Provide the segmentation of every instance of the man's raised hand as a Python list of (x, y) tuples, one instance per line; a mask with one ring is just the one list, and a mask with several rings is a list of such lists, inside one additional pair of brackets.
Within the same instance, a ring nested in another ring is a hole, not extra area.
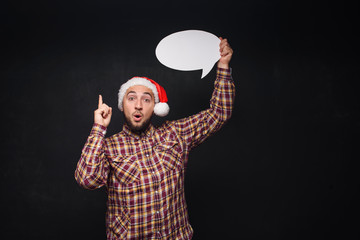
[(100, 124), (101, 125), (107, 128), (110, 123), (112, 114), (112, 108), (107, 105), (103, 103), (103, 100), (101, 95), (99, 95), (98, 110), (97, 108), (94, 112), (94, 123)]
[(233, 54), (233, 50), (228, 42), (228, 40), (221, 37), (220, 38), (221, 41), (219, 46), (220, 56), (221, 56), (219, 61), (218, 62), (218, 67), (227, 69), (229, 68), (229, 64)]

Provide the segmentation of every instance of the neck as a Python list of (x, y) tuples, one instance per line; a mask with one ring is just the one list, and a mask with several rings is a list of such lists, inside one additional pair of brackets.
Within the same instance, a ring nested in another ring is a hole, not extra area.
[(125, 123), (124, 126), (124, 130), (125, 128), (127, 132), (133, 135), (140, 136), (147, 135), (149, 131), (152, 127), (152, 126), (153, 125), (149, 124), (144, 128), (140, 129), (136, 129), (132, 128), (129, 124)]

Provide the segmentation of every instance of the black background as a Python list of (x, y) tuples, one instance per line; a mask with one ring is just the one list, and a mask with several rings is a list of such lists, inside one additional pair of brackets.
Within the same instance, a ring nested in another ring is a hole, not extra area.
[[(120, 111), (116, 111), (118, 90), (122, 82), (136, 75), (153, 78), (166, 88), (171, 109), (166, 119), (176, 119), (190, 115), (208, 107), (215, 76), (215, 68), (204, 79), (200, 79), (201, 71), (182, 72), (167, 68), (159, 63), (154, 53), (157, 43), (166, 36), (181, 30), (200, 29), (228, 38), (235, 52), (231, 64), (237, 92), (233, 117), (223, 129), (191, 153), (186, 180), (186, 193), (191, 223), (195, 231), (194, 239), (325, 239), (331, 237), (342, 239), (359, 239), (359, 196), (360, 188), (358, 154), (360, 125), (358, 88), (356, 84), (359, 79), (358, 31), (358, 3), (319, 1), (278, 1), (274, 0), (234, 1), (102, 1), (98, 0), (78, 1), (10, 1), (1, 3), (1, 112), (3, 140), (1, 154), (1, 238), (24, 239), (105, 239), (106, 194), (104, 190), (90, 191), (80, 188), (75, 181), (73, 174), (83, 146), (91, 128), (98, 94), (102, 94), (105, 102), (115, 110), (108, 131), (108, 136), (121, 130), (123, 121)], [(156, 118), (155, 123), (160, 124), (164, 119)]]

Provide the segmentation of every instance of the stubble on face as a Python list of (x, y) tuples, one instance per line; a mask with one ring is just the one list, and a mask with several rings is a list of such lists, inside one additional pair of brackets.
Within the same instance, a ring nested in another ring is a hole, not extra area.
[(131, 130), (136, 133), (141, 133), (145, 131), (149, 126), (151, 122), (152, 116), (147, 119), (143, 119), (145, 120), (139, 125), (134, 125), (131, 120), (131, 116), (126, 116), (124, 112), (123, 111), (123, 116), (126, 124), (130, 129)]

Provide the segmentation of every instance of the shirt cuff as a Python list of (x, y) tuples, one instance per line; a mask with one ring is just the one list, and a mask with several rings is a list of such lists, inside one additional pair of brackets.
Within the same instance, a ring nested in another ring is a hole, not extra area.
[(104, 137), (106, 134), (107, 128), (99, 124), (95, 123), (94, 122), (90, 135), (97, 135), (101, 137)]
[(218, 66), (217, 71), (217, 79), (232, 79), (231, 76), (232, 72), (232, 68), (227, 69), (223, 68), (219, 68)]

